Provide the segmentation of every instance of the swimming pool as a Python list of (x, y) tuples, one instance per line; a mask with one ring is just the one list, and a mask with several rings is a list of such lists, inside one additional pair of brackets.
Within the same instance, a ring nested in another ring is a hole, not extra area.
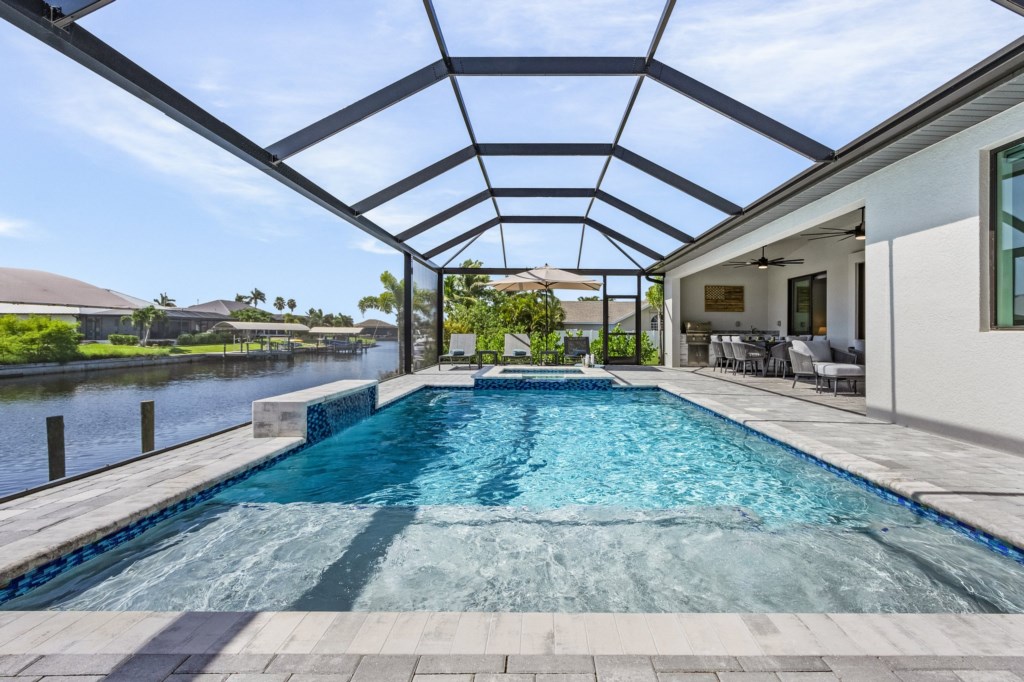
[(337, 610), (805, 612), (1015, 612), (1024, 611), (1024, 567), (816, 465), (782, 447), (659, 390), (567, 391), (422, 390), (331, 438), (294, 455), (7, 604), (8, 609), (211, 610)]

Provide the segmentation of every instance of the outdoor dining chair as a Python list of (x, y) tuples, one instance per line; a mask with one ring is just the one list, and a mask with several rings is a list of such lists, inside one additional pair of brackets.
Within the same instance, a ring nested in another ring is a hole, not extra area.
[(711, 366), (713, 371), (717, 371), (720, 367), (724, 369), (727, 363), (727, 358), (725, 354), (721, 337), (716, 335), (711, 337), (711, 351), (714, 357)]
[(774, 372), (776, 377), (780, 376), (780, 370), (783, 377), (788, 373), (791, 363), (788, 351), (792, 343), (784, 341), (776, 344), (769, 349), (768, 365)]
[(756, 375), (759, 369), (764, 372), (766, 353), (763, 348), (754, 344), (743, 342), (731, 343), (733, 352), (735, 356), (736, 364), (734, 367), (734, 375), (740, 368), (742, 371), (742, 376), (746, 376), (748, 367), (751, 369), (752, 373)]
[(723, 367), (723, 371), (727, 371), (731, 368), (734, 368), (736, 361), (736, 357), (734, 353), (731, 337), (723, 337), (721, 344), (725, 360)]

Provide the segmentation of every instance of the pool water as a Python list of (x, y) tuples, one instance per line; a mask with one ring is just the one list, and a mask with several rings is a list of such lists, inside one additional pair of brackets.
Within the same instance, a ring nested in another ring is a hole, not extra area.
[(15, 609), (209, 610), (355, 610), (685, 612), (1021, 612), (1024, 608), (1024, 566), (825, 470), (783, 448), (661, 391), (509, 391), (432, 390), (419, 392), (323, 442), (297, 454), (4, 606)]

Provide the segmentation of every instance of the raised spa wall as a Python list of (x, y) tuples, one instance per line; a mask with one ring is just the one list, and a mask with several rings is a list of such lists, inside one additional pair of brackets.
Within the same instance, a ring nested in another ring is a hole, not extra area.
[(376, 412), (378, 385), (377, 380), (343, 380), (253, 402), (252, 407), (252, 419), (253, 437), (258, 438), (285, 437), (300, 437), (306, 439), (307, 445), (319, 442)]

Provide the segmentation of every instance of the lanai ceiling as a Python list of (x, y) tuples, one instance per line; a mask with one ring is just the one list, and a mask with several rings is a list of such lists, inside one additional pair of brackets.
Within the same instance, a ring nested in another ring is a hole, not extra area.
[[(813, 164), (830, 163), (841, 145), (1022, 34), (1024, 7), (1016, 0), (868, 0), (856, 3), (820, 3), (809, 0), (667, 0), (565, 2), (505, 0), (481, 3), (452, 0), (287, 3), (287, 11), (269, 4), (194, 0), (64, 0), (59, 11), (36, 0), (0, 0), (0, 14), (376, 238), (440, 267), (474, 257), (490, 267), (645, 268)], [(160, 81), (171, 61), (188, 64), (176, 82)], [(194, 30), (168, 18), (194, 15)]]

